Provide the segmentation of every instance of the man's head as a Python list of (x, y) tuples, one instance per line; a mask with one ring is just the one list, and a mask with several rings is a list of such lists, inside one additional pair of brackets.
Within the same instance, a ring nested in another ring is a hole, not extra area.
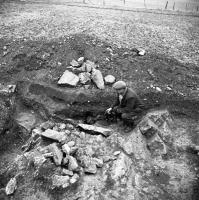
[(117, 82), (113, 84), (113, 88), (116, 90), (119, 95), (124, 95), (127, 87), (126, 83), (123, 81), (117, 81)]

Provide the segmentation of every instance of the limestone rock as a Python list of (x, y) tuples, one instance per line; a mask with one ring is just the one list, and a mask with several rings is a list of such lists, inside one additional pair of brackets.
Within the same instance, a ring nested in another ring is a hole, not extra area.
[(53, 187), (58, 187), (67, 188), (69, 185), (69, 178), (70, 180), (69, 176), (64, 176), (54, 175), (52, 178), (52, 183)]
[(84, 61), (84, 57), (81, 57), (77, 60), (79, 64), (82, 64)]
[(69, 156), (67, 156), (63, 158), (63, 165), (67, 165), (69, 162)]
[(70, 180), (70, 183), (73, 184), (77, 182), (79, 178), (79, 175), (78, 174), (74, 174)]
[(74, 59), (70, 62), (71, 66), (76, 67), (80, 66), (79, 65), (79, 63), (75, 60)]
[(106, 84), (110, 84), (114, 83), (116, 79), (115, 78), (115, 77), (111, 75), (107, 75), (107, 77), (106, 75), (104, 79)]
[(78, 124), (78, 127), (84, 130), (85, 131), (86, 131), (92, 134), (100, 134), (106, 137), (110, 135), (111, 134), (111, 130), (106, 128), (96, 126), (92, 125), (84, 124)]
[(76, 171), (78, 168), (79, 167), (77, 162), (76, 158), (72, 157), (74, 156), (69, 156), (69, 160), (68, 169), (72, 171)]
[(73, 176), (73, 171), (71, 171), (67, 169), (63, 169), (62, 172), (65, 176), (66, 175)]
[(127, 176), (129, 171), (131, 170), (131, 166), (132, 162), (130, 158), (123, 153), (121, 153), (118, 157), (118, 159), (114, 161), (111, 171), (111, 175), (112, 179), (116, 180), (116, 181), (120, 178), (126, 175)]
[(65, 132), (59, 132), (54, 130), (48, 129), (40, 135), (42, 135), (42, 136), (47, 138), (55, 140), (59, 142), (66, 140), (67, 136), (66, 136)]
[(9, 195), (13, 194), (17, 187), (17, 182), (15, 177), (13, 178), (11, 178), (7, 185), (5, 189), (6, 194)]
[(79, 74), (79, 77), (80, 83), (85, 84), (91, 81), (91, 77), (90, 73), (86, 72), (83, 72)]
[(92, 78), (92, 80), (96, 85), (99, 89), (104, 89), (105, 88), (104, 83), (103, 75), (102, 75), (101, 71), (94, 69), (96, 70), (92, 70), (91, 80)]
[(96, 161), (92, 158), (90, 156), (82, 155), (82, 157), (81, 155), (79, 159), (81, 163), (81, 164), (84, 169), (85, 173), (94, 174), (98, 171), (97, 170)]
[(94, 163), (90, 162), (92, 163), (88, 164), (88, 166), (84, 168), (85, 173), (94, 174), (96, 174), (97, 170), (96, 164), (93, 162)]
[(103, 160), (98, 158), (94, 158), (92, 159), (93, 161), (96, 165), (96, 166), (100, 168), (103, 167)]
[(73, 141), (71, 141), (66, 144), (70, 147), (71, 147), (75, 146), (75, 142)]
[(71, 150), (69, 146), (67, 145), (69, 144), (64, 144), (62, 147), (63, 152), (67, 154), (68, 156), (70, 154), (70, 150)]
[(59, 125), (59, 129), (62, 130), (66, 129), (66, 124), (62, 123), (60, 124)]
[(77, 85), (79, 81), (79, 77), (73, 73), (67, 70), (66, 70), (59, 80), (58, 83), (60, 85), (64, 85), (77, 86)]
[(58, 148), (56, 143), (54, 143), (48, 146), (50, 151), (53, 153), (53, 159), (55, 163), (57, 166), (61, 165), (62, 160), (63, 156), (63, 155), (62, 151)]

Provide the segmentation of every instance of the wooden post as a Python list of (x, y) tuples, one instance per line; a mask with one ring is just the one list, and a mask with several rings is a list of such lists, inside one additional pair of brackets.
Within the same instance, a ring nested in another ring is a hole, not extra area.
[(199, 10), (199, 6), (197, 6), (197, 13)]
[(144, 6), (146, 9), (146, 0), (144, 0)]
[(168, 2), (167, 0), (165, 7), (165, 9), (167, 9), (168, 3)]
[(186, 4), (186, 11), (187, 9), (187, 2)]
[(105, 6), (105, 0), (103, 0), (103, 6)]
[(173, 5), (173, 10), (175, 10), (175, 1)]
[(123, 0), (124, 4), (125, 6), (125, 0)]

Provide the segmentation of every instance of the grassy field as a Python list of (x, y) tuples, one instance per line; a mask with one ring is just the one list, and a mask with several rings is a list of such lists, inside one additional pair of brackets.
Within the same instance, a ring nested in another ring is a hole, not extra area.
[(72, 7), (65, 5), (41, 4), (20, 4), (13, 3), (5, 5), (1, 12), (0, 29), (0, 39), (17, 39), (24, 38), (34, 40), (49, 40), (69, 35), (82, 33), (99, 38), (100, 39), (106, 41), (119, 47), (126, 47), (128, 48), (141, 47), (152, 53), (161, 54), (174, 58), (183, 63), (192, 63), (197, 65), (199, 62), (199, 18), (195, 17), (165, 15), (148, 13), (136, 12), (119, 11), (99, 9), (90, 8)]

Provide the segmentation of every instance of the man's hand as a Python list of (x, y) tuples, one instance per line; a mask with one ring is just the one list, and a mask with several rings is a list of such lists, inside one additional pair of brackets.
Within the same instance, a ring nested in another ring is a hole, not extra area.
[(112, 108), (108, 108), (105, 112), (108, 114), (110, 114), (112, 110)]

